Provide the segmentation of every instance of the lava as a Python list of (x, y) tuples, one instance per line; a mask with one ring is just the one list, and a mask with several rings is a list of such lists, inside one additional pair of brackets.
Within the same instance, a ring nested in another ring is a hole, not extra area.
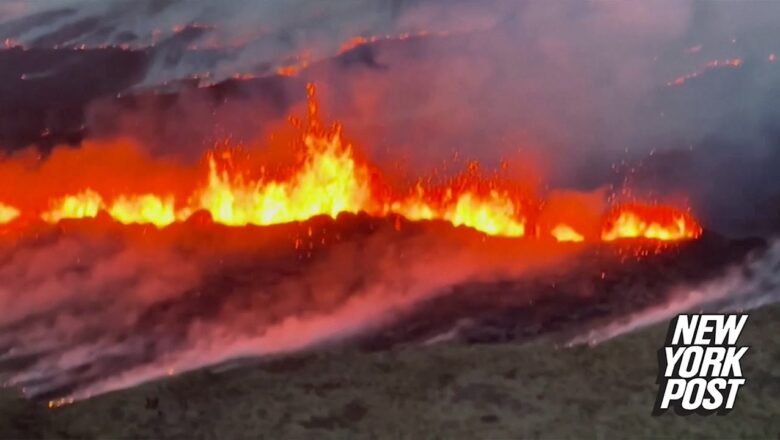
[(163, 227), (172, 224), (176, 219), (176, 215), (174, 209), (174, 198), (170, 196), (161, 197), (153, 194), (144, 194), (144, 195), (133, 197), (121, 196), (116, 199), (108, 211), (111, 217), (124, 224), (130, 224), (137, 223), (142, 224), (149, 223), (159, 227)]
[(300, 54), (290, 57), (287, 62), (277, 68), (276, 73), (277, 75), (290, 77), (295, 76), (302, 70), (306, 69), (311, 63), (311, 54), (307, 51), (305, 51)]
[(0, 224), (8, 223), (12, 221), (18, 217), (20, 213), (19, 210), (11, 206), (0, 203)]
[(559, 224), (554, 228), (552, 229), (550, 233), (557, 241), (562, 242), (580, 242), (584, 241), (585, 237), (570, 226), (565, 224)]
[(103, 206), (102, 197), (97, 193), (89, 188), (84, 191), (77, 194), (65, 196), (51, 203), (51, 209), (41, 214), (41, 218), (46, 221), (52, 223), (56, 223), (63, 219), (95, 218)]
[(743, 65), (743, 60), (740, 58), (734, 58), (732, 59), (727, 59), (719, 60), (717, 59), (707, 62), (703, 68), (697, 71), (680, 76), (671, 81), (667, 82), (667, 86), (681, 86), (690, 80), (698, 77), (710, 70), (725, 67), (734, 68), (738, 68)]
[(339, 50), (339, 53), (344, 53), (360, 46), (381, 41), (392, 40), (402, 41), (414, 38), (421, 38), (434, 35), (435, 36), (445, 36), (449, 34), (446, 32), (440, 32), (432, 34), (427, 31), (419, 31), (417, 32), (406, 32), (398, 34), (375, 35), (369, 36), (356, 36), (351, 38), (342, 44)]
[(335, 218), (339, 213), (369, 211), (372, 196), (369, 183), (370, 178), (367, 168), (356, 163), (351, 154), (351, 147), (343, 145), (338, 131), (321, 137), (308, 134), (304, 140), (308, 153), (302, 167), (289, 181), (247, 182), (240, 175), (234, 178), (224, 171), (220, 173), (213, 158), (210, 162), (210, 171), (208, 185), (197, 197), (195, 207), (208, 211), (216, 222), (234, 226), (250, 224), (267, 225), (304, 220), (317, 215), (328, 215)]
[(626, 238), (643, 238), (667, 241), (698, 238), (702, 232), (701, 226), (687, 213), (665, 206), (651, 206), (635, 204), (616, 207), (607, 217), (602, 234), (603, 241), (611, 241)]
[[(359, 156), (352, 145), (343, 138), (341, 125), (324, 126), (319, 120), (314, 87), (310, 84), (308, 105), (309, 119), (298, 141), (301, 151), (299, 160), (286, 174), (274, 175), (263, 167), (259, 176), (229, 152), (211, 151), (207, 157), (208, 169), (205, 177), (190, 185), (178, 185), (155, 174), (161, 165), (148, 165), (134, 157), (118, 158), (114, 164), (102, 163), (98, 176), (80, 186), (75, 181), (88, 173), (71, 162), (51, 166), (57, 177), (50, 186), (59, 189), (66, 182), (74, 191), (45, 195), (42, 209), (27, 200), (21, 209), (14, 204), (0, 204), (0, 224), (8, 224), (21, 217), (36, 218), (53, 224), (65, 219), (94, 218), (103, 212), (120, 224), (147, 224), (162, 228), (188, 219), (197, 212), (207, 212), (215, 223), (237, 227), (248, 225), (262, 226), (302, 221), (317, 216), (337, 217), (341, 213), (364, 213), (378, 217), (397, 215), (412, 221), (437, 220), (474, 229), (488, 235), (523, 238), (531, 230), (534, 237), (551, 237), (560, 242), (611, 241), (621, 238), (641, 238), (661, 240), (675, 240), (697, 238), (702, 229), (691, 215), (671, 207), (638, 203), (618, 207), (604, 215), (600, 238), (588, 231), (579, 231), (581, 210), (573, 205), (568, 209), (557, 208), (561, 213), (554, 222), (538, 222), (546, 204), (533, 195), (497, 178), (487, 178), (481, 175), (477, 163), (472, 163), (464, 173), (440, 185), (420, 181), (409, 191), (395, 191), (386, 184), (380, 171)], [(138, 182), (158, 182), (155, 188), (136, 191), (129, 189), (138, 186)], [(11, 176), (2, 180), (18, 185)], [(131, 168), (126, 175), (122, 176), (122, 168)]]

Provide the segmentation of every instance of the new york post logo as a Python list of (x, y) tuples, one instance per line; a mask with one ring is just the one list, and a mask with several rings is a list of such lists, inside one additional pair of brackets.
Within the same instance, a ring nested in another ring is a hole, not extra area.
[(661, 415), (671, 407), (679, 416), (694, 413), (705, 415), (715, 414), (724, 415), (732, 410), (740, 387), (745, 384), (740, 362), (749, 347), (736, 345), (740, 334), (748, 318), (746, 314), (682, 314), (673, 319), (670, 324), (665, 345), (658, 352), (659, 368), (658, 379), (659, 389), (652, 415)]

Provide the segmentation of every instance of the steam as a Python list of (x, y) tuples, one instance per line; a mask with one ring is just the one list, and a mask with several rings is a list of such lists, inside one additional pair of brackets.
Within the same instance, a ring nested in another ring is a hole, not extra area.
[(637, 311), (607, 324), (599, 326), (572, 340), (571, 344), (597, 344), (629, 332), (665, 321), (681, 313), (722, 312), (740, 312), (757, 308), (780, 301), (780, 241), (775, 241), (762, 255), (754, 255), (738, 266), (732, 267), (722, 275), (698, 285), (685, 285), (674, 287), (667, 300), (662, 303)]
[[(568, 251), (560, 249), (539, 250), (532, 245), (503, 240), (485, 243), (479, 235), (466, 230), (456, 236), (430, 229), (397, 232), (388, 222), (379, 224), (375, 232), (360, 233), (341, 231), (344, 240), (303, 253), (294, 250), (289, 233), (307, 226), (285, 225), (276, 228), (200, 229), (184, 224), (180, 233), (188, 240), (165, 238), (163, 231), (149, 242), (114, 232), (98, 233), (59, 232), (42, 238), (26, 240), (3, 252), (0, 274), (0, 299), (4, 312), (0, 326), (0, 375), (6, 384), (20, 386), (30, 397), (83, 398), (170, 374), (234, 359), (294, 351), (330, 341), (340, 340), (384, 326), (423, 300), (447, 293), (449, 288), (462, 282), (520, 277), (562, 261)], [(314, 239), (321, 235), (315, 223)]]

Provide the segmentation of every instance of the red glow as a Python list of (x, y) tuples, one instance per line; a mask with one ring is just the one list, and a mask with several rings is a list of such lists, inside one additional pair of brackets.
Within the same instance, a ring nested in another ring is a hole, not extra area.
[[(269, 225), (301, 221), (320, 215), (335, 217), (342, 213), (365, 213), (378, 217), (399, 215), (411, 221), (438, 220), (474, 229), (488, 235), (511, 237), (551, 237), (558, 241), (577, 242), (639, 237), (664, 241), (697, 238), (702, 229), (691, 215), (663, 206), (632, 205), (620, 207), (602, 217), (595, 201), (581, 196), (559, 196), (543, 202), (537, 196), (501, 180), (482, 176), (477, 165), (473, 163), (466, 172), (443, 184), (419, 183), (407, 191), (392, 190), (385, 182), (379, 170), (360, 158), (353, 146), (343, 138), (341, 126), (324, 127), (318, 119), (314, 88), (309, 86), (309, 123), (299, 138), (300, 160), (285, 172), (272, 172), (271, 164), (263, 164), (260, 171), (226, 151), (209, 153), (204, 167), (187, 168), (148, 159), (132, 146), (123, 144), (57, 151), (44, 164), (31, 166), (29, 157), (3, 162), (0, 172), (0, 224), (10, 224), (21, 218), (39, 219), (51, 224), (66, 219), (94, 218), (103, 212), (120, 224), (150, 224), (160, 228), (187, 220), (199, 211), (207, 211), (214, 222), (230, 226)], [(15, 190), (21, 187), (30, 189), (21, 194)]]

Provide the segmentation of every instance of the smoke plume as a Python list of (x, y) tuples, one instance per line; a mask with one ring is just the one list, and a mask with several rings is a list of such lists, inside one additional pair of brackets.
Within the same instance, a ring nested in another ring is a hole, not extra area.
[[(159, 231), (111, 226), (101, 234), (99, 228), (68, 228), (24, 241), (3, 250), (0, 297), (4, 312), (0, 326), (0, 372), (6, 384), (21, 386), (29, 396), (82, 398), (170, 374), (234, 359), (294, 351), (328, 341), (340, 340), (387, 324), (424, 299), (447, 293), (450, 287), (469, 281), (514, 279), (563, 261), (571, 249), (497, 239), (484, 240), (479, 234), (461, 230), (456, 235), (439, 225), (404, 226), (399, 233), (389, 222), (347, 216), (334, 223), (330, 219), (275, 227), (230, 229), (213, 225), (199, 227), (190, 223)], [(290, 237), (309, 237), (304, 250), (294, 248)]]

